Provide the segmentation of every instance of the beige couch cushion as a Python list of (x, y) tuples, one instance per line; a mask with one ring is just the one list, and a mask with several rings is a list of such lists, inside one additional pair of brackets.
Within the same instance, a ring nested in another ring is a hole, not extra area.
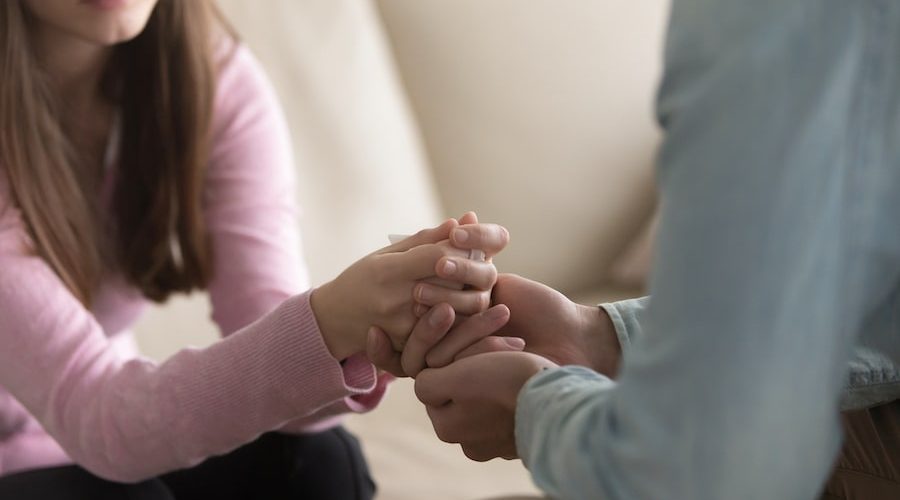
[(440, 213), (430, 171), (424, 159), (418, 133), (397, 76), (376, 10), (370, 2), (357, 0), (267, 0), (263, 2), (240, 0), (219, 0), (226, 13), (263, 64), (276, 87), (291, 126), (298, 168), (304, 245), (314, 283), (331, 278), (361, 256), (385, 245), (387, 232), (409, 232), (439, 221)]

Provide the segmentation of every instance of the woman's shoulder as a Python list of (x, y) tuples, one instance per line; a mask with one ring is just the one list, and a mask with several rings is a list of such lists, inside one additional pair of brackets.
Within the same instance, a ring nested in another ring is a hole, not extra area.
[(264, 77), (264, 72), (259, 62), (247, 45), (239, 40), (228, 38), (215, 44), (213, 56), (217, 71), (217, 84), (221, 87), (237, 84), (249, 79)]
[(236, 122), (259, 119), (280, 109), (275, 91), (260, 63), (247, 46), (239, 41), (228, 40), (219, 44), (215, 52), (217, 64), (216, 93), (214, 105), (213, 129), (220, 132)]

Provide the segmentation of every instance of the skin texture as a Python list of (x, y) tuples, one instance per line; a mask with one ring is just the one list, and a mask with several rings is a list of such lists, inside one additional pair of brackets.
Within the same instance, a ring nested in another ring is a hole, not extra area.
[(543, 369), (556, 367), (556, 363), (537, 355), (525, 352), (489, 352), (462, 358), (442, 369), (427, 369), (418, 374), (415, 385), (416, 395), (425, 405), (437, 435), (442, 441), (460, 444), (466, 456), (473, 460), (484, 461), (499, 457), (510, 459), (517, 458), (514, 430), (516, 399), (521, 387), (535, 374)]
[(520, 351), (525, 347), (525, 342), (521, 339), (513, 337), (502, 337), (494, 335), (509, 319), (509, 309), (502, 305), (494, 306), (487, 310), (469, 317), (458, 317), (448, 304), (441, 304), (431, 309), (416, 325), (404, 350), (400, 352), (394, 350), (386, 334), (377, 327), (373, 327), (368, 331), (366, 354), (375, 366), (396, 376), (405, 376), (416, 377), (426, 366), (426, 357), (437, 343), (445, 349), (453, 349), (456, 359), (485, 352)]
[(109, 1), (75, 0), (23, 0), (28, 11), (41, 22), (43, 31), (56, 31), (58, 36), (65, 36), (84, 43), (100, 46), (109, 46), (132, 39), (142, 32), (158, 0), (127, 0)]
[[(621, 355), (621, 350), (614, 326), (605, 311), (601, 307), (577, 304), (558, 291), (541, 283), (511, 274), (501, 274), (493, 290), (493, 303), (506, 305), (511, 310), (511, 320), (497, 333), (501, 335), (519, 337), (526, 341), (526, 351), (548, 358), (558, 365), (576, 365), (585, 366), (614, 379), (617, 374)], [(433, 356), (428, 359), (428, 366), (439, 367), (447, 364), (447, 358)]]

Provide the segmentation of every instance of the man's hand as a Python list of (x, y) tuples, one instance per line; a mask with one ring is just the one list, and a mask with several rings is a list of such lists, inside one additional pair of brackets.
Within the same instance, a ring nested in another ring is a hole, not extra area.
[[(609, 377), (616, 376), (621, 355), (621, 349), (613, 324), (604, 310), (596, 306), (587, 306), (574, 303), (561, 293), (543, 284), (513, 274), (501, 274), (493, 290), (493, 304), (505, 304), (511, 311), (510, 321), (497, 334), (522, 338), (526, 343), (525, 350), (547, 358), (560, 365), (574, 364), (588, 367)], [(444, 366), (450, 361), (435, 354), (427, 359), (429, 366)]]
[(533, 375), (545, 368), (552, 368), (558, 365), (547, 359), (530, 353), (520, 352), (491, 352), (462, 358), (446, 367), (421, 371), (416, 380), (415, 389), (418, 399), (424, 403), (437, 435), (443, 442), (460, 443), (466, 456), (475, 461), (486, 461), (496, 457), (514, 459), (518, 457), (515, 440), (514, 429), (516, 402), (520, 390)]
[(460, 317), (458, 321), (453, 308), (446, 304), (439, 304), (426, 313), (416, 324), (402, 353), (395, 351), (388, 336), (379, 327), (371, 327), (368, 333), (366, 353), (369, 359), (377, 368), (397, 376), (405, 376), (416, 377), (426, 366), (426, 356), (439, 342), (443, 350), (452, 352), (451, 358), (457, 355), (462, 356), (485, 352), (510, 351), (521, 351), (525, 344), (522, 339), (493, 336), (509, 319), (509, 309), (502, 305), (498, 305), (470, 317)]

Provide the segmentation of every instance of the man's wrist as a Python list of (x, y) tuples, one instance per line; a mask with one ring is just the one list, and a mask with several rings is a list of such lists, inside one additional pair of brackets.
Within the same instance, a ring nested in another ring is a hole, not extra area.
[(578, 305), (582, 321), (581, 334), (584, 353), (590, 364), (590, 368), (610, 378), (615, 378), (618, 373), (622, 353), (621, 346), (613, 322), (603, 307)]

